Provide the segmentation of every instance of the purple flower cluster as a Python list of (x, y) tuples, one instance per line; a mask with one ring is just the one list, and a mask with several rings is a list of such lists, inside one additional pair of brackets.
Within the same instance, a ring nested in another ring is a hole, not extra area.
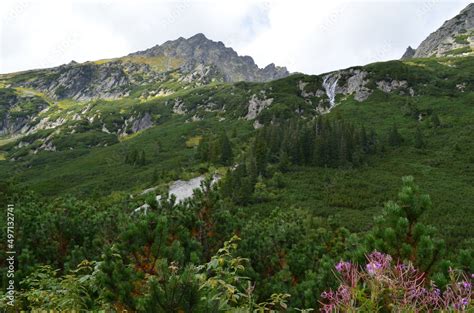
[(392, 256), (375, 251), (366, 257), (368, 261), (364, 268), (360, 268), (356, 265), (349, 262), (341, 261), (334, 266), (342, 279), (339, 288), (335, 291), (326, 291), (321, 294), (322, 300), (321, 312), (358, 311), (357, 303), (362, 303), (360, 296), (365, 297), (367, 301), (371, 302), (376, 306), (381, 304), (393, 311), (412, 311), (416, 312), (427, 311), (464, 311), (472, 309), (472, 285), (470, 281), (474, 276), (468, 277), (450, 270), (451, 282), (443, 293), (431, 282), (427, 281), (425, 273), (419, 271), (410, 263), (399, 263), (392, 265)]
[(350, 262), (340, 261), (340, 262), (336, 264), (335, 268), (336, 270), (340, 275), (344, 283), (351, 287), (355, 287), (357, 284), (359, 279), (358, 270), (357, 266), (355, 266), (351, 263)]
[(333, 312), (338, 311), (337, 309), (350, 307), (353, 296), (351, 289), (349, 286), (343, 284), (335, 291), (329, 291), (321, 293), (321, 297), (329, 303), (324, 305), (322, 311), (325, 312)]
[(374, 252), (367, 256), (368, 262), (366, 266), (366, 270), (369, 275), (373, 275), (382, 274), (390, 265), (392, 259), (390, 255), (386, 255), (382, 253), (375, 251)]
[(350, 271), (352, 264), (349, 262), (342, 261), (338, 263), (337, 263), (335, 267), (338, 272), (341, 273)]

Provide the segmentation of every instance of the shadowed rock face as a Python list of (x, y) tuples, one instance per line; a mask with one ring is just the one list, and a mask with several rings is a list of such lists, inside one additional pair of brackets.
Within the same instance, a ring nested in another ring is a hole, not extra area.
[(149, 49), (131, 54), (131, 55), (154, 56), (162, 56), (184, 60), (184, 65), (180, 68), (184, 72), (188, 72), (193, 71), (199, 64), (214, 65), (223, 76), (225, 81), (229, 82), (244, 81), (255, 81), (259, 82), (268, 81), (288, 76), (290, 74), (285, 67), (278, 67), (273, 64), (271, 64), (262, 69), (258, 68), (253, 59), (249, 56), (240, 56), (231, 48), (226, 47), (222, 42), (216, 42), (208, 39), (202, 34), (197, 34), (187, 39), (181, 38), (172, 41), (168, 41), (161, 45), (158, 45)]
[(402, 60), (411, 58), (415, 55), (416, 51), (417, 50), (413, 49), (410, 45), (406, 50), (401, 59), (402, 59)]
[(32, 95), (25, 95), (21, 96), (8, 89), (0, 89), (0, 136), (10, 135), (14, 135), (18, 133), (24, 133), (28, 131), (31, 126), (30, 124), (38, 114), (48, 106), (46, 102), (40, 98)]
[(449, 55), (450, 51), (462, 48), (474, 48), (474, 5), (472, 2), (456, 16), (453, 18), (447, 21), (437, 30), (429, 35), (419, 46), (415, 51), (409, 47), (403, 56), (402, 59), (412, 58), (410, 57), (418, 58)]

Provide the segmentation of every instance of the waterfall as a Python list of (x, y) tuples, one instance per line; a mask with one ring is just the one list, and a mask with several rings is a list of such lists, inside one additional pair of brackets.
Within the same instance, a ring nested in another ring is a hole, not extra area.
[(322, 84), (325, 90), (329, 100), (330, 106), (329, 110), (330, 109), (332, 109), (335, 105), (335, 101), (337, 82), (339, 78), (339, 77), (327, 75), (324, 79)]

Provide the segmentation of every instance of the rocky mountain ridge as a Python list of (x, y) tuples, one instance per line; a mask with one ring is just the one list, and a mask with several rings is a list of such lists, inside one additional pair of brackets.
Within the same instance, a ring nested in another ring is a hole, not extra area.
[(289, 75), (288, 70), (284, 67), (276, 66), (272, 63), (263, 68), (258, 68), (253, 59), (249, 56), (239, 56), (232, 48), (226, 47), (221, 41), (217, 42), (210, 40), (201, 32), (187, 39), (181, 37), (176, 40), (168, 41), (160, 45), (155, 46), (149, 49), (130, 54), (133, 56), (139, 55), (140, 56), (154, 57), (161, 56), (181, 59), (185, 61), (181, 68), (182, 72), (190, 72), (200, 64), (211, 64), (216, 66), (219, 71), (223, 74), (226, 82), (248, 81), (263, 82), (273, 80), (285, 77)]
[[(265, 82), (285, 77), (289, 75), (288, 69), (271, 64), (263, 68), (259, 68), (250, 56), (240, 56), (231, 48), (225, 47), (222, 42), (216, 42), (208, 39), (202, 34), (198, 34), (187, 39), (181, 38), (154, 47), (144, 51), (137, 52), (121, 58), (82, 63), (72, 62), (53, 68), (0, 75), (0, 80), (14, 76), (9, 82), (12, 87), (32, 88), (46, 94), (50, 98), (57, 100), (68, 98), (79, 101), (87, 101), (99, 98), (113, 100), (128, 96), (133, 91), (149, 85), (173, 85), (175, 90), (204, 85), (214, 82), (236, 82), (240, 81)], [(157, 88), (163, 90), (169, 92), (169, 88)]]
[(402, 57), (402, 59), (415, 58), (438, 57), (453, 55), (470, 54), (474, 49), (474, 3), (471, 3), (452, 19), (445, 21), (441, 27), (431, 34), (415, 49), (408, 47), (407, 50)]

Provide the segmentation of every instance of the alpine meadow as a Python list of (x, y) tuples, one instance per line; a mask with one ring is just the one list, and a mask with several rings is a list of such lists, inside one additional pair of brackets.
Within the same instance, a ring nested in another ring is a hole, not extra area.
[(422, 41), (416, 49), (409, 47), (401, 59), (356, 66), (317, 75), (291, 72), (273, 63), (260, 69), (251, 57), (239, 55), (231, 48), (200, 33), (188, 38), (181, 37), (122, 57), (83, 62), (72, 61), (61, 66), (0, 74), (0, 203), (2, 207), (0, 253), (1, 286), (0, 305), (2, 312), (427, 312), (474, 312), (474, 79), (474, 4), (470, 4)]

